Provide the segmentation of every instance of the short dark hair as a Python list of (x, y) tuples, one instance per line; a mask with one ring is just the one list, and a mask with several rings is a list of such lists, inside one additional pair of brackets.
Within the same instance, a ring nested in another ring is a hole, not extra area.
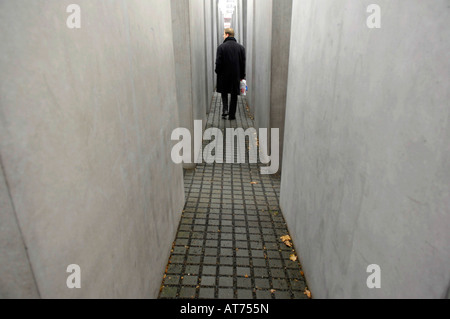
[(226, 28), (224, 32), (226, 34), (230, 36), (230, 37), (234, 37), (235, 36), (235, 32), (234, 29), (230, 28)]

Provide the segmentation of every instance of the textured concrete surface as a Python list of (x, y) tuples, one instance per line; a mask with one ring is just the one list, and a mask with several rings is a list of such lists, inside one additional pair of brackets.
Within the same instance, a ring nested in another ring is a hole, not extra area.
[(258, 0), (254, 2), (254, 16), (255, 18), (253, 30), (255, 33), (253, 45), (254, 75), (252, 82), (250, 84), (250, 90), (254, 91), (253, 99), (254, 103), (251, 107), (255, 115), (255, 124), (257, 128), (270, 128), (271, 88), (271, 83), (272, 61), (271, 57), (272, 51), (272, 14), (273, 0)]
[[(2, 181), (1, 206), (2, 236), (0, 263), (2, 267), (0, 296), (35, 296), (37, 289), (43, 298), (151, 298), (157, 296), (161, 279), (184, 203), (182, 168), (172, 164), (170, 157), (170, 136), (173, 129), (179, 126), (176, 97), (173, 93), (175, 77), (170, 5), (169, 1), (137, 0), (96, 2), (84, 0), (77, 1), (81, 8), (81, 29), (69, 29), (66, 25), (68, 1), (19, 1), (1, 1), (0, 8), (1, 45), (0, 64), (1, 81), (0, 90), (0, 154), (11, 200), (9, 201)], [(81, 266), (81, 289), (68, 290), (66, 269), (71, 263)], [(15, 282), (3, 273), (5, 264), (21, 275), (22, 282)], [(9, 226), (4, 239), (3, 220)], [(30, 268), (33, 269), (36, 285), (32, 282)], [(29, 266), (24, 252), (28, 252)]]
[[(366, 25), (368, 1), (315, 1), (294, 1), (287, 104), (285, 146), (281, 191), (281, 205), (297, 247), (312, 293), (319, 298), (439, 298), (447, 296), (450, 279), (450, 182), (449, 115), (450, 85), (449, 2), (442, 0), (430, 2), (417, 0), (400, 2), (377, 1), (381, 8), (381, 29), (369, 29)], [(369, 275), (366, 271), (369, 264), (378, 264), (381, 268), (381, 289), (369, 289), (365, 283)]]
[(271, 70), (270, 112), (270, 127), (280, 129), (280, 144), (279, 149), (280, 155), (280, 163), (282, 163), (282, 157), (284, 145), (284, 133), (288, 77), (289, 65), (289, 57), (291, 34), (292, 0), (277, 0), (273, 7), (272, 22), (272, 27)]
[(208, 113), (210, 109), (210, 103), (212, 99), (215, 87), (214, 83), (215, 77), (215, 65), (214, 52), (218, 47), (214, 45), (213, 38), (214, 31), (215, 29), (213, 23), (213, 1), (204, 1), (204, 17), (205, 21), (204, 25), (205, 33), (205, 56), (206, 78), (206, 83), (205, 87), (206, 93), (206, 112)]
[[(206, 51), (207, 47), (205, 35), (205, 25), (204, 2), (201, 0), (171, 0), (172, 19), (173, 39), (176, 70), (176, 83), (170, 87), (176, 89), (181, 127), (194, 131), (194, 120), (202, 120), (204, 124), (206, 120), (207, 100), (208, 96)], [(194, 163), (190, 164), (183, 164), (183, 168), (190, 169), (195, 167)], [(194, 157), (194, 145), (192, 140), (192, 160)]]
[(247, 55), (247, 77), (249, 90), (248, 97), (249, 106), (255, 115), (255, 123), (258, 128), (278, 128), (280, 132), (280, 154), (283, 154), (283, 143), (287, 87), (289, 60), (292, 6), (292, 0), (267, 0), (255, 1), (249, 0), (245, 2), (247, 6), (245, 11), (247, 16), (245, 29), (247, 34), (246, 39), (248, 44)]
[(6, 182), (2, 166), (0, 168), (0, 299), (35, 298), (39, 298), (39, 294), (30, 265), (26, 249), (18, 223), (15, 215), (14, 208)]
[(255, 112), (255, 83), (254, 85), (255, 71), (254, 47), (255, 39), (256, 35), (254, 31), (255, 29), (255, 11), (254, 0), (247, 0), (247, 15), (245, 31), (246, 33), (246, 53), (247, 63), (246, 78), (247, 82), (248, 90), (246, 97), (247, 102), (249, 106), (253, 113)]

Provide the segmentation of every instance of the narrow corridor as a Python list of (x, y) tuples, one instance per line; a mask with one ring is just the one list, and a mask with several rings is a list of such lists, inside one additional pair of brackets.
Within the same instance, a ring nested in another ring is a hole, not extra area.
[[(183, 318), (182, 306), (197, 304), (216, 306), (228, 303), (224, 298), (269, 300), (271, 316), (284, 317), (272, 305), (287, 305), (300, 310), (309, 299), (450, 299), (450, 0), (366, 1), (330, 0), (111, 0), (107, 1), (1, 0), (0, 9), (0, 299), (152, 299), (153, 313), (161, 309), (167, 318)], [(239, 97), (237, 121), (222, 120), (219, 72), (232, 73), (233, 67), (217, 68), (224, 56), (221, 45), (232, 36), (245, 50), (245, 68), (239, 60), (239, 80), (246, 79), (247, 96)], [(231, 164), (231, 149), (240, 161), (247, 152), (244, 164)], [(241, 143), (232, 146), (231, 127)], [(222, 155), (226, 163), (206, 164)], [(203, 163), (195, 166), (203, 143)], [(243, 129), (251, 137), (247, 145), (242, 137)], [(259, 136), (260, 148), (252, 147)], [(270, 171), (264, 166), (270, 156)]]
[[(305, 293), (306, 283), (295, 250), (284, 243), (280, 237), (288, 235), (288, 230), (279, 206), (280, 182), (280, 175), (260, 175), (260, 164), (200, 164), (195, 170), (185, 171), (185, 184), (186, 204), (163, 280), (159, 298), (220, 298), (233, 299), (308, 298)], [(221, 129), (241, 127), (245, 129), (255, 126), (247, 108), (245, 97), (239, 97), (237, 116), (237, 121), (222, 120), (221, 115), (221, 101), (220, 94), (216, 94), (213, 98), (206, 128), (217, 127)]]

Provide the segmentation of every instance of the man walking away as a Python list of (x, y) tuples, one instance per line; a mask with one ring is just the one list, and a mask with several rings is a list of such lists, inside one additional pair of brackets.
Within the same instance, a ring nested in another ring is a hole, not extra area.
[[(235, 120), (237, 106), (238, 96), (240, 93), (240, 81), (244, 79), (246, 75), (245, 71), (246, 67), (246, 57), (245, 48), (236, 41), (234, 31), (231, 27), (224, 30), (224, 42), (218, 47), (215, 72), (217, 73), (217, 92), (221, 93), (222, 97), (223, 107), (222, 119), (229, 115), (229, 120)], [(231, 94), (231, 99), (228, 113), (228, 94)]]

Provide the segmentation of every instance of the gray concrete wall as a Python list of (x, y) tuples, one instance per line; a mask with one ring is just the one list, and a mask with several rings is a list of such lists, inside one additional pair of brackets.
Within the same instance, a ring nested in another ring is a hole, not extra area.
[(244, 47), (247, 47), (247, 19), (248, 15), (247, 10), (248, 7), (247, 0), (242, 0), (242, 9), (241, 13), (242, 17), (242, 28), (241, 33), (242, 31), (242, 36), (243, 40), (242, 41), (242, 45), (244, 45)]
[(192, 104), (193, 98), (191, 75), (192, 71), (191, 58), (191, 52), (190, 27), (185, 27), (190, 25), (189, 0), (171, 0), (172, 27), (173, 33), (173, 42), (175, 62), (176, 78), (176, 83), (175, 87), (177, 95), (179, 117), (180, 117), (180, 126), (193, 129), (194, 107)]
[(191, 58), (192, 73), (191, 71), (192, 91), (193, 96), (192, 104), (194, 108), (194, 120), (203, 120), (204, 126), (206, 126), (206, 110), (209, 105), (206, 78), (207, 67), (206, 52), (205, 27), (205, 15), (204, 0), (190, 0), (190, 24)]
[(224, 30), (224, 17), (222, 13), (219, 8), (218, 13), (218, 32), (217, 37), (218, 41), (218, 45), (222, 44), (224, 40), (223, 38)]
[(205, 22), (204, 26), (205, 28), (205, 42), (206, 74), (206, 85), (205, 87), (206, 91), (207, 113), (209, 113), (211, 103), (214, 91), (215, 66), (214, 53), (217, 47), (213, 45), (213, 30), (214, 32), (212, 14), (213, 16), (212, 6), (213, 0), (204, 1)]
[(231, 29), (232, 27), (235, 31), (235, 36), (238, 42), (239, 41), (240, 41), (239, 37), (237, 35), (239, 32), (239, 16), (238, 9), (239, 8), (235, 7), (231, 22)]
[[(206, 124), (206, 117), (208, 102), (207, 66), (206, 53), (207, 45), (205, 39), (205, 24), (204, 5), (203, 0), (171, 0), (174, 49), (176, 76), (176, 84), (175, 88), (177, 93), (178, 107), (180, 118), (180, 126), (194, 132), (194, 120), (202, 120), (205, 127)], [(193, 164), (183, 164), (184, 169), (192, 169), (196, 166)], [(192, 161), (194, 161), (194, 141), (192, 137)]]
[(217, 55), (217, 49), (219, 44), (218, 39), (218, 28), (219, 30), (218, 21), (218, 4), (217, 0), (213, 0), (212, 3), (212, 39), (213, 61), (213, 70), (214, 86), (213, 85), (214, 89), (213, 91), (215, 91), (217, 84), (217, 78), (215, 72), (215, 63)]
[[(450, 107), (449, 9), (447, 0), (425, 1), (377, 1), (381, 8), (381, 29), (369, 29), (366, 25), (368, 1), (310, 1), (294, 1), (287, 104), (285, 143), (281, 195), (281, 205), (300, 257), (310, 289), (316, 298), (441, 298), (447, 296), (450, 280), (450, 147)], [(381, 289), (369, 289), (366, 284), (368, 276), (367, 266), (376, 263), (381, 267)]]
[[(68, 29), (66, 7), (73, 1), (32, 1), (18, 0), (0, 2), (1, 53), (0, 58), (0, 155), (5, 178), (0, 178), (1, 222), (0, 297), (37, 297), (50, 298), (152, 298), (157, 296), (184, 202), (182, 168), (171, 163), (171, 131), (179, 126), (176, 96), (173, 92), (175, 77), (170, 2), (154, 0), (138, 0), (95, 2), (88, 0), (76, 1), (81, 7), (81, 29)], [(70, 263), (81, 266), (81, 289), (67, 289), (67, 267)]]
[(244, 32), (243, 30), (244, 26), (243, 15), (244, 17), (243, 6), (243, 0), (238, 0), (237, 3), (236, 12), (237, 18), (238, 28), (237, 32), (239, 36), (238, 38), (239, 44), (240, 42), (243, 46), (244, 44)]
[(4, 299), (11, 298), (15, 299), (20, 298), (39, 298), (38, 288), (36, 284), (27, 253), (25, 244), (16, 217), (13, 204), (6, 181), (3, 169), (4, 168), (0, 167), (0, 259), (0, 299)]
[(291, 32), (292, 0), (277, 0), (273, 7), (272, 24), (271, 73), (270, 109), (270, 127), (279, 129), (280, 138), (279, 141), (280, 163), (282, 163), (282, 158), (284, 143), (283, 139), (285, 122), (286, 102), (288, 78), (289, 62), (290, 42)]
[(255, 100), (255, 84), (254, 80), (255, 76), (255, 52), (254, 48), (255, 36), (255, 23), (254, 25), (255, 19), (255, 3), (254, 5), (255, 0), (247, 0), (247, 22), (245, 30), (246, 34), (247, 43), (246, 48), (246, 78), (247, 82), (248, 90), (246, 98), (249, 107), (252, 112), (254, 112)]
[(257, 128), (280, 128), (280, 152), (282, 156), (287, 87), (289, 60), (292, 7), (292, 0), (269, 0), (253, 1), (247, 0), (246, 36), (248, 57), (247, 70), (247, 76), (249, 91), (247, 98), (250, 107), (255, 116)]
[(255, 94), (252, 96), (254, 103), (253, 107), (255, 115), (255, 125), (259, 128), (270, 128), (271, 89), (272, 59), (272, 14), (273, 0), (254, 0), (254, 7), (255, 8), (254, 15), (255, 19), (253, 31), (255, 34), (253, 45), (254, 73), (254, 77), (250, 85), (251, 89)]

